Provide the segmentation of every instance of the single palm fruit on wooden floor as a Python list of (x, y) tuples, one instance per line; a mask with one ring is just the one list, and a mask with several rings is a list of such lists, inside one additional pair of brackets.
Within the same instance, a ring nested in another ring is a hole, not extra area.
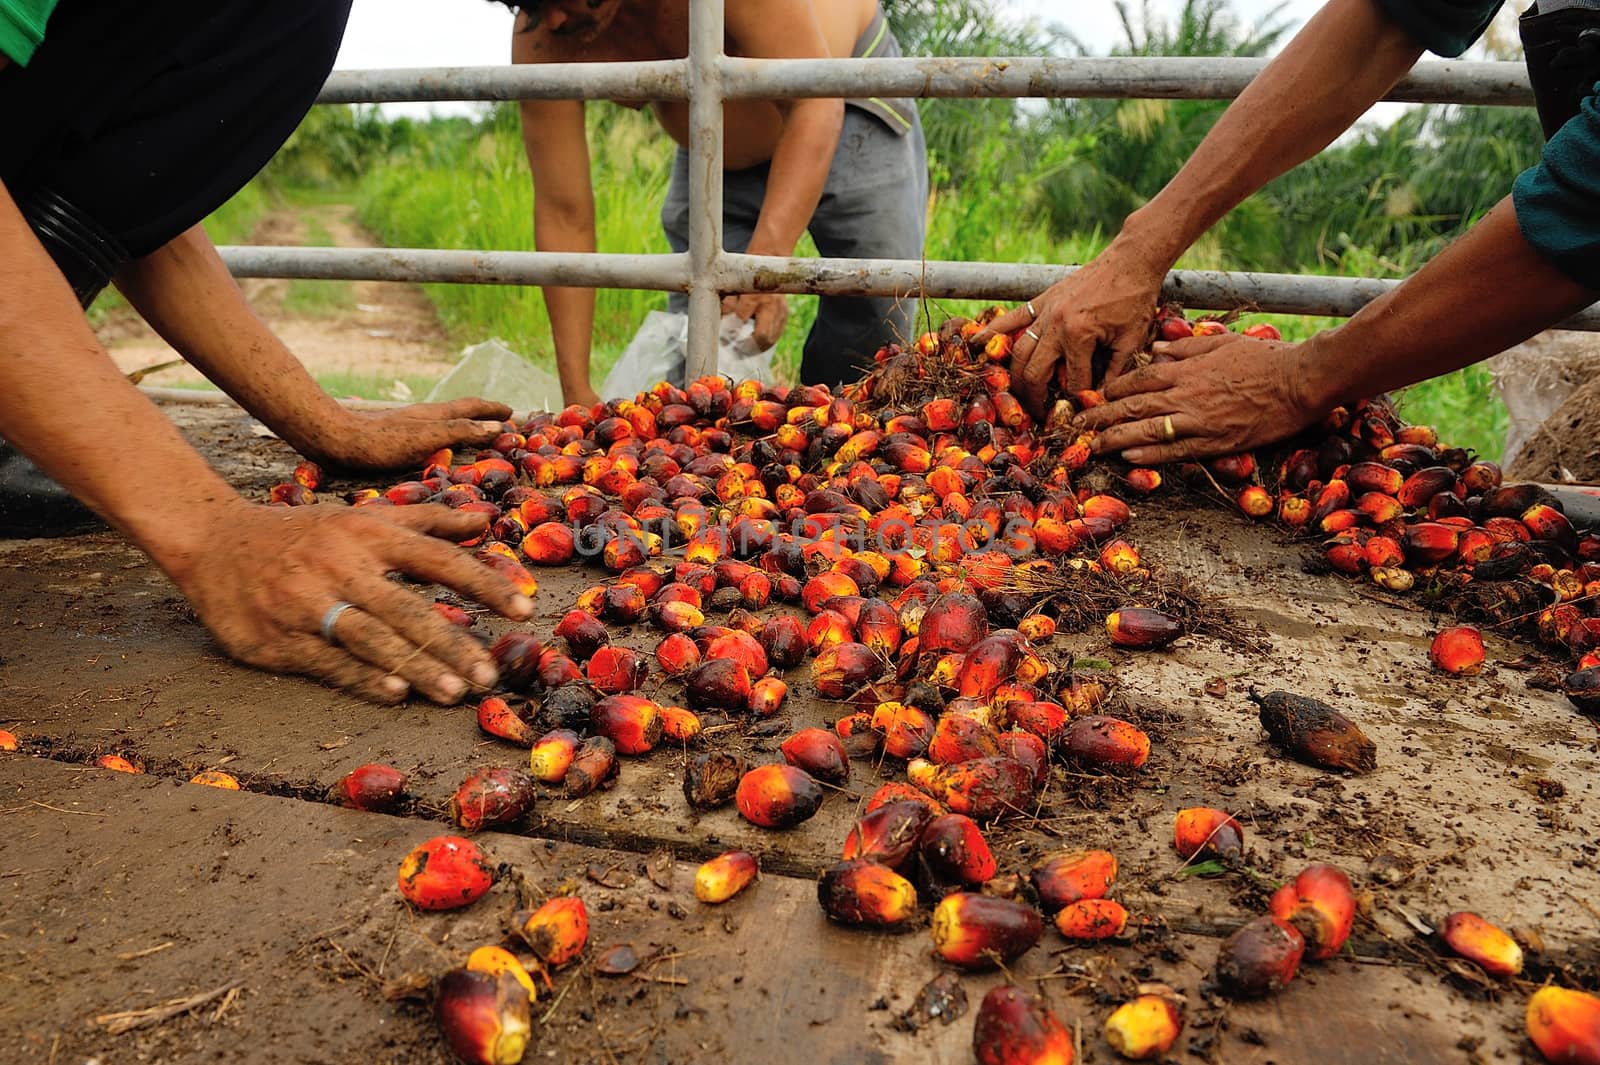
[(240, 782), (230, 774), (217, 770), (203, 770), (190, 778), (190, 783), (213, 787), (225, 790), (240, 790)]
[(19, 746), (18, 739), (15, 734), (7, 730), (0, 729), (0, 751), (11, 752), (17, 751)]
[(1061, 748), (1067, 755), (1089, 765), (1102, 768), (1140, 768), (1148, 760), (1151, 744), (1148, 735), (1129, 722), (1105, 715), (1093, 715), (1074, 719), (1067, 725)]
[(532, 726), (514, 710), (507, 700), (497, 696), (490, 696), (481, 701), (477, 709), (477, 721), (480, 728), (487, 734), (525, 748), (531, 747), (536, 737)]
[(107, 754), (99, 757), (93, 764), (100, 768), (124, 773), (137, 774), (143, 772), (140, 768), (127, 758), (116, 754)]
[(487, 945), (476, 948), (470, 953), (465, 967), (470, 971), (493, 974), (504, 972), (512, 976), (524, 990), (531, 1004), (537, 1000), (537, 989), (532, 977), (519, 959), (509, 951), (499, 946)]
[(1185, 860), (1200, 857), (1215, 857), (1226, 861), (1235, 860), (1242, 856), (1244, 843), (1243, 829), (1232, 816), (1223, 811), (1207, 807), (1180, 809), (1174, 818), (1174, 847)]
[(439, 836), (424, 842), (411, 851), (400, 864), (398, 876), (399, 891), (406, 900), (420, 909), (432, 911), (453, 909), (469, 905), (489, 890), (494, 880), (494, 870), (486, 855), (474, 842), (458, 836)]
[(1600, 997), (1582, 991), (1547, 985), (1534, 992), (1528, 1003), (1525, 1016), (1526, 1028), (1529, 1038), (1552, 1065), (1600, 1065)]
[(693, 808), (700, 810), (714, 809), (733, 801), (740, 781), (749, 768), (736, 754), (724, 751), (715, 751), (693, 757), (685, 770), (683, 788), (686, 799)]
[(1301, 872), (1292, 882), (1283, 885), (1270, 897), (1269, 908), (1273, 916), (1294, 926), (1305, 940), (1307, 955), (1314, 960), (1325, 960), (1338, 954), (1351, 933), (1356, 907), (1356, 897), (1349, 878), (1337, 867), (1324, 863), (1314, 863)]
[(845, 860), (831, 867), (821, 877), (818, 887), (818, 903), (829, 918), (847, 925), (883, 929), (897, 929), (905, 926), (916, 915), (917, 893), (910, 881), (886, 867), (859, 860)]
[(972, 886), (980, 885), (994, 876), (997, 870), (997, 863), (977, 823), (967, 816), (959, 814), (946, 814), (933, 817), (924, 830), (918, 844), (921, 855), (934, 875), (942, 882)]
[(1430, 659), (1435, 667), (1443, 672), (1454, 675), (1473, 675), (1478, 673), (1484, 664), (1485, 653), (1481, 632), (1473, 626), (1458, 626), (1443, 630), (1433, 637), (1430, 648)]
[(541, 961), (552, 966), (560, 966), (578, 957), (587, 943), (589, 924), (587, 910), (581, 899), (575, 896), (558, 896), (547, 901), (534, 911), (518, 911), (513, 919), (516, 932)]
[(484, 972), (458, 967), (445, 973), (439, 982), (435, 1002), (436, 1019), (445, 1040), (457, 1057), (468, 1065), (515, 1065), (523, 1059), (531, 1032), (531, 1013), (529, 997), (510, 972)]
[(1092, 850), (1064, 850), (1047, 856), (1033, 867), (1029, 875), (1044, 912), (1052, 914), (1078, 900), (1103, 898), (1109, 891), (1117, 876), (1117, 860), (1109, 851)]
[(972, 893), (960, 892), (946, 896), (935, 909), (932, 920), (932, 936), (935, 950), (942, 959), (963, 968), (981, 970), (1008, 963), (1036, 945), (1042, 935), (1043, 923), (1037, 911), (1027, 905), (1007, 899)]
[(577, 733), (566, 729), (556, 729), (546, 733), (535, 741), (530, 750), (530, 774), (539, 782), (549, 784), (560, 784), (565, 777), (581, 742)]
[(362, 811), (383, 813), (391, 811), (399, 805), (408, 780), (407, 775), (394, 767), (385, 764), (373, 763), (357, 767), (340, 780), (330, 791), (330, 799), (345, 807)]
[(1064, 907), (1055, 915), (1054, 922), (1058, 931), (1068, 939), (1082, 941), (1096, 941), (1120, 935), (1126, 926), (1128, 918), (1127, 910), (1118, 902), (1108, 899), (1082, 899)]
[(1270, 915), (1251, 920), (1226, 939), (1220, 948), (1215, 973), (1218, 983), (1226, 995), (1235, 998), (1261, 997), (1278, 991), (1294, 978), (1304, 949), (1304, 939), (1295, 928)]
[(820, 780), (835, 784), (841, 784), (848, 780), (850, 769), (844, 742), (831, 730), (819, 728), (806, 728), (792, 735), (781, 744), (780, 750), (786, 761)]
[(562, 782), (568, 798), (577, 798), (589, 794), (612, 778), (617, 772), (616, 748), (612, 741), (604, 737), (596, 736), (584, 739), (575, 752)]
[(1132, 649), (1156, 649), (1167, 646), (1183, 634), (1183, 625), (1179, 619), (1162, 611), (1144, 607), (1124, 607), (1108, 615), (1105, 622), (1108, 635), (1114, 645)]
[(815, 814), (822, 804), (823, 791), (814, 779), (801, 769), (785, 764), (759, 766), (744, 774), (738, 785), (734, 800), (739, 812), (747, 821), (762, 827), (779, 829), (791, 827), (808, 819)]
[(888, 804), (863, 815), (850, 830), (844, 845), (842, 857), (846, 859), (861, 859), (900, 870), (913, 853), (924, 831), (932, 819), (932, 812), (923, 804), (911, 800)]
[(1039, 999), (1016, 985), (1004, 985), (993, 989), (982, 1000), (974, 1025), (973, 1052), (979, 1065), (1072, 1065), (1074, 1058), (1072, 1033)]
[(1273, 691), (1262, 697), (1252, 688), (1248, 697), (1258, 705), (1260, 719), (1272, 742), (1299, 760), (1324, 768), (1343, 769), (1361, 773), (1370, 771), (1376, 767), (1376, 747), (1353, 721), (1319, 700), (1280, 691)]
[(1493, 977), (1511, 977), (1521, 972), (1523, 963), (1523, 950), (1510, 935), (1476, 914), (1469, 912), (1455, 912), (1446, 917), (1440, 932), (1442, 939), (1455, 953), (1476, 963)]
[(1119, 1055), (1130, 1060), (1147, 1060), (1161, 1057), (1173, 1046), (1182, 1030), (1184, 1019), (1182, 998), (1168, 986), (1157, 985), (1142, 985), (1137, 997), (1119, 1006), (1106, 1020), (1104, 1030), (1105, 1039)]
[(519, 769), (495, 767), (470, 775), (458, 788), (449, 802), (449, 814), (458, 826), (468, 832), (475, 832), (487, 827), (514, 822), (524, 816), (534, 803), (535, 791), (533, 777)]
[(725, 853), (702, 864), (696, 872), (694, 883), (694, 894), (698, 901), (710, 904), (719, 904), (730, 899), (741, 891), (757, 877), (758, 865), (756, 858), (746, 851), (734, 850)]

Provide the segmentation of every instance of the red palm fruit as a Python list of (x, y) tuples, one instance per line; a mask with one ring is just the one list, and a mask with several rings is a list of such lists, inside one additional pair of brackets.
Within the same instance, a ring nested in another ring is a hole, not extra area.
[(820, 654), (824, 651), (839, 644), (852, 641), (853, 627), (847, 617), (837, 611), (825, 608), (813, 618), (806, 630), (807, 645), (813, 654)]
[(1062, 737), (1069, 721), (1068, 710), (1059, 704), (1047, 701), (1033, 700), (1020, 700), (1006, 704), (1005, 716), (1009, 726), (1037, 736), (1048, 745), (1055, 745)]
[(991, 727), (974, 717), (957, 713), (947, 712), (938, 719), (926, 748), (927, 758), (937, 764), (951, 764), (983, 757), (1001, 756), (999, 736)]
[(393, 486), (383, 493), (383, 497), (398, 506), (414, 505), (429, 501), (437, 492), (431, 484), (415, 481), (401, 483)]
[(527, 721), (514, 711), (505, 699), (491, 696), (481, 701), (477, 709), (478, 726), (487, 734), (524, 747), (531, 747), (536, 735)]
[(1436, 565), (1449, 559), (1456, 554), (1459, 544), (1460, 530), (1437, 522), (1420, 522), (1408, 526), (1405, 531), (1403, 544), (1407, 558), (1413, 564), (1424, 566)]
[(1248, 480), (1256, 473), (1256, 464), (1253, 455), (1247, 451), (1215, 457), (1206, 463), (1218, 480), (1238, 484)]
[(965, 969), (976, 970), (990, 969), (1010, 962), (1036, 945), (1042, 935), (1043, 925), (1039, 914), (1030, 907), (1010, 900), (974, 893), (958, 892), (945, 897), (935, 909), (932, 920), (932, 935), (935, 952), (944, 960)]
[(1057, 929), (1066, 939), (1084, 941), (1096, 941), (1114, 937), (1121, 934), (1126, 927), (1128, 916), (1126, 909), (1117, 901), (1106, 899), (1083, 899), (1063, 907), (1055, 916), (1054, 922)]
[(817, 693), (825, 698), (842, 699), (882, 676), (886, 663), (866, 646), (860, 643), (846, 642), (828, 647), (819, 653), (812, 666), (812, 680)]
[(293, 506), (304, 506), (316, 503), (315, 494), (306, 486), (295, 482), (274, 485), (269, 491), (269, 502), (276, 505)]
[(835, 732), (820, 728), (806, 728), (792, 735), (781, 744), (780, 749), (787, 763), (804, 771), (819, 780), (834, 784), (843, 784), (848, 780), (850, 769), (844, 742)]
[(631, 624), (643, 618), (646, 612), (648, 603), (647, 598), (642, 590), (630, 584), (618, 584), (606, 588), (602, 594), (600, 614), (604, 619), (623, 624)]
[(1066, 754), (1080, 761), (1101, 768), (1140, 768), (1147, 761), (1150, 750), (1150, 740), (1147, 734), (1130, 723), (1110, 716), (1092, 715), (1075, 719), (1068, 725), (1062, 747)]
[(822, 610), (822, 601), (838, 596), (853, 596), (859, 594), (859, 585), (841, 572), (829, 570), (814, 576), (803, 585), (800, 601), (809, 613), (815, 614)]
[(807, 644), (805, 631), (799, 620), (791, 616), (784, 615), (767, 620), (760, 635), (761, 644), (771, 665), (784, 669), (793, 667), (803, 660), (807, 649)]
[(742, 665), (731, 660), (713, 659), (704, 662), (686, 675), (686, 692), (692, 706), (704, 709), (740, 710), (748, 708), (752, 686), (750, 675)]
[(1098, 557), (1102, 567), (1113, 574), (1126, 575), (1135, 571), (1140, 567), (1142, 561), (1138, 549), (1125, 540), (1117, 539), (1109, 542), (1101, 550)]
[(1229, 861), (1243, 857), (1244, 835), (1242, 827), (1232, 816), (1223, 811), (1207, 807), (1179, 809), (1174, 821), (1174, 846), (1180, 856), (1187, 860), (1199, 857), (1214, 857)]
[(1043, 787), (1049, 776), (1049, 751), (1043, 739), (1029, 732), (1014, 730), (1000, 734), (999, 739), (1001, 747), (1000, 756), (1019, 762), (1032, 773), (1033, 784), (1036, 789)]
[(1115, 528), (1125, 524), (1131, 517), (1131, 511), (1125, 502), (1111, 495), (1101, 494), (1091, 496), (1080, 503), (1079, 516), (1084, 519), (1095, 519), (1108, 522)]
[(904, 638), (898, 615), (893, 606), (880, 599), (869, 599), (861, 607), (856, 626), (858, 640), (881, 656), (891, 657), (899, 650)]
[(1272, 495), (1267, 489), (1258, 485), (1246, 485), (1239, 490), (1236, 496), (1236, 502), (1242, 513), (1251, 518), (1260, 519), (1271, 516), (1276, 508), (1276, 504)]
[(657, 647), (656, 660), (666, 674), (675, 678), (685, 676), (701, 664), (702, 658), (700, 651), (693, 639), (681, 632), (674, 632), (665, 637)]
[(1221, 945), (1215, 971), (1217, 981), (1225, 994), (1233, 998), (1261, 997), (1280, 990), (1295, 977), (1304, 948), (1304, 939), (1295, 928), (1271, 916), (1261, 916), (1242, 926)]
[(388, 813), (399, 805), (408, 781), (408, 776), (396, 768), (385, 764), (374, 763), (361, 766), (346, 774), (331, 790), (330, 799), (342, 806), (366, 812)]
[(462, 628), (470, 628), (474, 623), (474, 618), (461, 608), (454, 605), (440, 601), (435, 601), (432, 605), (433, 610), (441, 617), (449, 623)]
[(757, 878), (758, 864), (756, 858), (746, 851), (736, 850), (724, 853), (702, 864), (696, 871), (694, 883), (694, 893), (697, 900), (709, 904), (721, 904), (735, 896)]
[(1033, 614), (1023, 619), (1018, 626), (1018, 631), (1031, 642), (1043, 642), (1054, 636), (1057, 630), (1057, 622), (1051, 617), (1044, 614)]
[(961, 696), (987, 701), (1000, 684), (1014, 675), (1025, 649), (1013, 633), (1009, 636), (996, 634), (982, 639), (967, 651), (956, 679), (956, 688)]
[(1195, 336), (1194, 326), (1180, 314), (1168, 314), (1159, 318), (1156, 323), (1160, 339), (1171, 342)]
[(746, 607), (752, 610), (758, 610), (767, 606), (771, 600), (773, 585), (772, 579), (762, 572), (752, 572), (744, 577), (737, 585), (741, 599)]
[(1397, 540), (1385, 535), (1376, 535), (1371, 537), (1361, 549), (1366, 563), (1372, 567), (1402, 567), (1405, 560), (1404, 552)]
[(632, 534), (612, 537), (605, 545), (602, 552), (602, 563), (607, 569), (618, 573), (641, 564), (646, 557), (643, 547)]
[(637, 565), (620, 573), (617, 579), (618, 585), (630, 585), (639, 589), (645, 596), (647, 600), (656, 596), (667, 583), (666, 575), (643, 565)]
[(1461, 486), (1468, 495), (1480, 495), (1499, 487), (1502, 482), (1502, 473), (1500, 467), (1494, 462), (1479, 460), (1467, 466), (1460, 475)]
[(494, 881), (494, 869), (484, 852), (470, 840), (456, 836), (439, 836), (422, 843), (410, 852), (399, 866), (398, 883), (400, 894), (416, 908), (428, 911), (448, 910), (469, 905), (489, 890)]
[(971, 886), (978, 886), (992, 878), (997, 870), (996, 861), (976, 822), (962, 814), (944, 814), (932, 817), (923, 830), (917, 845), (921, 855), (936, 878), (941, 882)]
[(591, 708), (591, 723), (595, 733), (611, 740), (618, 753), (626, 755), (646, 754), (660, 741), (664, 727), (659, 705), (645, 697), (629, 694), (613, 694), (597, 701)]
[(752, 684), (748, 702), (749, 709), (760, 717), (769, 717), (775, 715), (783, 705), (788, 689), (785, 682), (775, 677), (763, 677)]
[(1140, 495), (1149, 495), (1158, 489), (1162, 483), (1161, 473), (1153, 469), (1143, 468), (1136, 468), (1128, 471), (1125, 477), (1125, 481), (1129, 488)]
[(1444, 466), (1433, 466), (1419, 469), (1408, 477), (1395, 495), (1400, 504), (1409, 510), (1427, 506), (1430, 500), (1439, 493), (1452, 491), (1456, 488), (1457, 476), (1454, 470)]
[(702, 731), (702, 724), (698, 716), (686, 708), (674, 706), (661, 706), (660, 710), (663, 738), (678, 743), (689, 743), (696, 739)]
[(1115, 880), (1118, 867), (1115, 856), (1104, 850), (1071, 850), (1053, 853), (1034, 866), (1029, 875), (1038, 897), (1041, 908), (1048, 914), (1053, 914), (1065, 906), (1083, 899), (1100, 899), (1106, 896)]
[(1393, 497), (1379, 492), (1369, 492), (1360, 496), (1356, 501), (1355, 509), (1370, 525), (1381, 526), (1400, 518), (1403, 513), (1402, 505)]
[(576, 552), (576, 539), (573, 530), (565, 524), (554, 521), (545, 521), (530, 528), (523, 538), (519, 546), (523, 556), (535, 565), (550, 566), (564, 565), (572, 561)]
[(593, 615), (585, 611), (575, 609), (565, 614), (553, 631), (555, 635), (565, 639), (573, 657), (580, 659), (588, 659), (609, 642), (609, 633), (605, 626)]
[(570, 798), (577, 798), (589, 794), (612, 779), (618, 770), (615, 745), (606, 737), (596, 736), (584, 739), (575, 752), (563, 782), (566, 795)]
[(1523, 951), (1511, 936), (1474, 913), (1457, 911), (1446, 918), (1441, 929), (1441, 938), (1455, 953), (1476, 963), (1488, 974), (1498, 977), (1511, 977), (1521, 972), (1523, 963)]
[(1532, 995), (1526, 1008), (1525, 1021), (1528, 1036), (1547, 1061), (1555, 1065), (1600, 1065), (1600, 997), (1580, 991), (1549, 985), (1541, 988)]
[(898, 929), (906, 926), (916, 915), (917, 895), (912, 883), (889, 868), (866, 861), (840, 861), (824, 872), (818, 884), (818, 901), (825, 914), (834, 921), (853, 926), (883, 929)]
[(921, 618), (916, 632), (921, 652), (964, 652), (988, 635), (989, 627), (987, 613), (981, 602), (973, 596), (958, 593), (943, 596), (929, 606)]
[(942, 816), (948, 812), (946, 808), (923, 790), (909, 783), (897, 781), (882, 784), (868, 799), (864, 812), (870, 812), (888, 803), (900, 801), (918, 801), (929, 807), (935, 817)]
[(925, 789), (955, 812), (965, 814), (980, 822), (987, 822), (1008, 813), (1025, 812), (1032, 805), (1035, 794), (1034, 772), (1027, 766), (1008, 757), (978, 758), (942, 767), (933, 767)]
[(1352, 493), (1370, 494), (1375, 493), (1391, 497), (1397, 495), (1405, 481), (1404, 475), (1397, 469), (1381, 463), (1367, 461), (1352, 464), (1343, 476)]
[(472, 774), (458, 788), (449, 802), (449, 812), (452, 819), (464, 831), (475, 832), (484, 828), (517, 821), (532, 807), (535, 796), (534, 782), (530, 776), (518, 769), (495, 767)]
[(590, 613), (597, 617), (601, 617), (605, 612), (606, 597), (610, 589), (603, 585), (597, 585), (589, 588), (579, 594), (574, 604), (574, 608)]
[(1522, 513), (1521, 520), (1534, 540), (1554, 542), (1571, 551), (1575, 550), (1577, 543), (1577, 535), (1574, 527), (1564, 513), (1547, 504), (1536, 504)]
[(442, 1035), (458, 1059), (468, 1065), (515, 1065), (523, 1059), (531, 1033), (531, 1005), (528, 993), (511, 972), (486, 972), (457, 967), (448, 971), (440, 979), (435, 998), (435, 1017)]
[(682, 601), (655, 602), (650, 609), (653, 621), (659, 628), (670, 633), (683, 633), (705, 624), (705, 615), (698, 607)]
[(1148, 1060), (1162, 1057), (1170, 1050), (1181, 1032), (1184, 1022), (1182, 998), (1166, 985), (1149, 984), (1140, 986), (1138, 996), (1118, 1007), (1106, 1020), (1104, 1030), (1105, 1039), (1119, 1055), (1130, 1060)]
[(863, 815), (851, 829), (845, 842), (842, 857), (847, 860), (860, 859), (900, 870), (913, 853), (923, 832), (932, 819), (932, 812), (923, 804), (912, 800), (887, 804)]
[(1342, 479), (1336, 478), (1331, 480), (1315, 494), (1309, 520), (1311, 524), (1319, 524), (1328, 514), (1348, 507), (1351, 499), (1351, 493), (1348, 483)]
[(1359, 535), (1346, 532), (1331, 539), (1325, 545), (1326, 556), (1329, 563), (1336, 571), (1350, 575), (1357, 576), (1364, 572), (1368, 564), (1364, 546)]
[(561, 966), (577, 958), (586, 946), (589, 930), (589, 920), (586, 907), (581, 899), (575, 896), (558, 896), (543, 903), (536, 911), (517, 911), (513, 917), (513, 926), (520, 937), (540, 960), (550, 966)]
[(18, 750), (19, 746), (18, 739), (15, 734), (8, 730), (0, 729), (0, 751), (9, 752), (14, 752)]
[(823, 801), (823, 790), (811, 776), (799, 768), (787, 764), (757, 766), (740, 779), (735, 796), (735, 802), (739, 812), (746, 820), (761, 827), (778, 829), (791, 827), (808, 819), (816, 813)]
[(712, 659), (728, 659), (739, 663), (754, 677), (764, 676), (768, 669), (767, 656), (760, 642), (747, 632), (737, 630), (713, 639), (707, 648), (705, 657)]
[(559, 784), (565, 778), (580, 744), (580, 739), (576, 733), (567, 729), (555, 729), (544, 734), (533, 743), (530, 750), (530, 773), (537, 781), (547, 784)]
[(309, 490), (315, 491), (323, 486), (323, 471), (318, 464), (309, 460), (302, 460), (295, 467), (292, 476), (293, 482)]
[(1270, 897), (1269, 908), (1272, 916), (1293, 926), (1302, 935), (1312, 960), (1325, 960), (1339, 953), (1351, 932), (1356, 906), (1356, 897), (1349, 878), (1338, 868), (1325, 863), (1313, 863), (1298, 875), (1295, 880), (1282, 886)]
[(1107, 615), (1106, 628), (1113, 644), (1122, 647), (1142, 649), (1153, 649), (1165, 647), (1183, 634), (1182, 622), (1171, 615), (1151, 608), (1137, 607), (1125, 607)]
[(1282, 498), (1278, 506), (1278, 521), (1292, 529), (1304, 528), (1309, 524), (1312, 508), (1311, 502), (1304, 497), (1291, 495)]
[(615, 694), (633, 691), (641, 685), (648, 675), (648, 663), (644, 656), (628, 648), (609, 645), (597, 650), (590, 659), (586, 671), (588, 680), (600, 691)]
[(1441, 671), (1453, 675), (1474, 675), (1480, 671), (1485, 661), (1485, 652), (1481, 632), (1473, 626), (1458, 626), (1441, 631), (1433, 638), (1430, 648), (1430, 658), (1434, 666)]
[(477, 561), (491, 569), (504, 578), (521, 594), (531, 597), (537, 593), (538, 585), (537, 580), (520, 564), (506, 556), (491, 551), (479, 551), (474, 556)]
[(882, 736), (882, 750), (892, 757), (906, 759), (918, 757), (927, 749), (934, 732), (934, 724), (929, 715), (919, 708), (891, 700), (876, 705), (871, 718), (871, 728)]
[(1007, 985), (993, 988), (983, 999), (974, 1025), (973, 1052), (979, 1065), (1072, 1065), (1074, 1058), (1072, 1034), (1042, 1001), (1017, 986)]
[(659, 605), (671, 602), (683, 602), (698, 609), (703, 607), (703, 595), (700, 589), (681, 581), (674, 581), (662, 585), (650, 598), (654, 604)]

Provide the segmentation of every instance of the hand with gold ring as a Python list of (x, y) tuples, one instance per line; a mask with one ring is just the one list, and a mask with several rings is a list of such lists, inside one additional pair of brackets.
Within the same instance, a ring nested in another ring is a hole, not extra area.
[(1093, 446), (1096, 453), (1119, 453), (1129, 463), (1148, 465), (1232, 453), (1258, 447), (1287, 437), (1318, 420), (1332, 404), (1317, 384), (1317, 340), (1295, 345), (1227, 334), (1154, 345), (1156, 352), (1173, 356), (1177, 361), (1151, 364), (1111, 381), (1103, 391), (1108, 403), (1085, 410), (1074, 420), (1081, 428), (1099, 430)]

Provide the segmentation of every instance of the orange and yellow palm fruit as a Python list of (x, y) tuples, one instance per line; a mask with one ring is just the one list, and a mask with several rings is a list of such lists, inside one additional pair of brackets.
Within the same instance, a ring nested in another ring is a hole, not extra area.
[(847, 860), (835, 864), (822, 875), (818, 887), (819, 904), (829, 918), (847, 925), (884, 929), (903, 928), (916, 916), (918, 894), (911, 882), (889, 868), (860, 860)]
[(1294, 926), (1304, 937), (1307, 955), (1314, 960), (1324, 960), (1335, 956), (1342, 948), (1351, 933), (1356, 907), (1356, 897), (1349, 878), (1337, 867), (1324, 863), (1314, 863), (1301, 872), (1292, 882), (1284, 884), (1270, 897), (1269, 908), (1273, 916)]
[(1526, 1008), (1525, 1019), (1527, 1034), (1546, 1060), (1554, 1065), (1600, 1065), (1600, 997), (1585, 992), (1551, 985), (1541, 988), (1532, 995)]
[(469, 971), (493, 974), (504, 973), (510, 974), (524, 990), (531, 1004), (537, 1000), (537, 989), (532, 977), (519, 959), (502, 946), (486, 945), (474, 949), (469, 955), (465, 967)]
[(487, 734), (525, 748), (531, 747), (536, 735), (527, 721), (513, 709), (506, 699), (496, 696), (490, 696), (481, 701), (477, 709), (477, 721), (480, 728)]
[(1243, 854), (1244, 836), (1242, 826), (1230, 815), (1223, 811), (1207, 807), (1179, 809), (1174, 820), (1174, 847), (1185, 860), (1200, 857), (1216, 857), (1226, 861), (1238, 859)]
[(398, 879), (399, 891), (406, 900), (420, 909), (432, 911), (453, 909), (469, 905), (489, 890), (494, 880), (494, 869), (484, 852), (470, 840), (455, 836), (439, 836), (420, 844), (408, 854), (399, 867)]
[(1481, 632), (1473, 626), (1458, 626), (1443, 630), (1433, 637), (1430, 648), (1430, 658), (1434, 666), (1441, 671), (1453, 675), (1474, 675), (1481, 670), (1486, 657)]
[(555, 729), (538, 738), (530, 747), (530, 773), (539, 783), (558, 784), (563, 781), (573, 761), (581, 741), (577, 733), (566, 729)]
[(1081, 899), (1064, 907), (1055, 914), (1054, 921), (1057, 930), (1068, 939), (1083, 941), (1095, 941), (1114, 937), (1121, 934), (1127, 925), (1128, 913), (1120, 903), (1109, 899)]
[(1469, 912), (1455, 912), (1446, 917), (1440, 933), (1443, 940), (1455, 953), (1476, 963), (1486, 972), (1495, 977), (1511, 977), (1521, 972), (1523, 963), (1523, 950), (1510, 935), (1476, 914)]
[(204, 770), (191, 777), (189, 783), (213, 787), (225, 790), (240, 790), (240, 782), (230, 774), (219, 770)]
[(932, 936), (935, 950), (942, 959), (963, 968), (978, 970), (993, 968), (1010, 962), (1036, 945), (1042, 934), (1043, 925), (1039, 914), (1029, 906), (1007, 899), (959, 891), (945, 897), (935, 909), (932, 920)]
[(1083, 763), (1102, 768), (1140, 768), (1148, 759), (1151, 745), (1148, 735), (1129, 722), (1105, 715), (1092, 715), (1073, 719), (1067, 726), (1062, 747), (1065, 753)]
[(1100, 899), (1107, 895), (1117, 875), (1117, 860), (1109, 851), (1091, 849), (1060, 851), (1047, 856), (1035, 865), (1029, 875), (1043, 910), (1052, 914), (1066, 906), (1083, 899)]
[(810, 775), (793, 765), (761, 765), (743, 774), (734, 797), (740, 815), (753, 824), (768, 828), (787, 828), (809, 819), (820, 808), (823, 798), (823, 790)]
[(514, 927), (520, 937), (544, 964), (560, 967), (578, 957), (586, 946), (589, 929), (587, 909), (581, 899), (575, 896), (558, 896), (547, 901), (534, 911), (518, 911), (513, 918)]
[(694, 893), (697, 900), (710, 904), (719, 904), (733, 898), (757, 877), (758, 863), (754, 856), (742, 849), (727, 852), (702, 864), (697, 870), (694, 882)]
[(1118, 1007), (1106, 1020), (1104, 1030), (1105, 1039), (1119, 1055), (1130, 1060), (1147, 1060), (1159, 1058), (1170, 1050), (1181, 1032), (1184, 1022), (1182, 998), (1166, 984), (1140, 985), (1138, 996)]

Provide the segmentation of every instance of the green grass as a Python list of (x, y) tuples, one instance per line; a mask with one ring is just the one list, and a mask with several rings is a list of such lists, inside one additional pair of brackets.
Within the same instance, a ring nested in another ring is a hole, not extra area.
[[(356, 398), (374, 400), (402, 400), (419, 403), (437, 383), (437, 377), (404, 374), (400, 377), (358, 373), (345, 371), (324, 373), (316, 376), (317, 383), (329, 394), (338, 398)], [(409, 396), (404, 395), (396, 386), (397, 380), (410, 390)]]

